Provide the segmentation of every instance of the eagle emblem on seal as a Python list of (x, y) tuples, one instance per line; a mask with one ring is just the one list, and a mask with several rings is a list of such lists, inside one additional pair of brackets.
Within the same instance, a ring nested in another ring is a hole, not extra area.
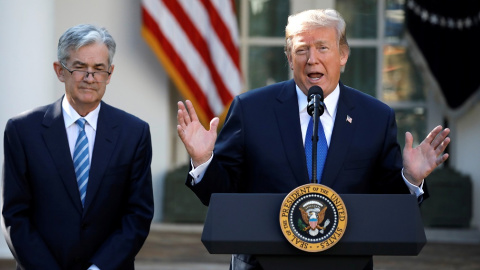
[(325, 229), (330, 223), (329, 218), (324, 222), (323, 226), (319, 226), (321, 225), (325, 218), (325, 213), (327, 209), (325, 205), (318, 201), (314, 200), (311, 200), (304, 203), (299, 209), (301, 213), (302, 219), (305, 224), (303, 230), (308, 232), (311, 236), (316, 236), (320, 233), (323, 234)]

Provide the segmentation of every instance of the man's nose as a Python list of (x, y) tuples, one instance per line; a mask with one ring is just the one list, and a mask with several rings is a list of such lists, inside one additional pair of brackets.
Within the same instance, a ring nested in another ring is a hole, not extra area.
[(315, 47), (310, 47), (308, 51), (308, 58), (307, 63), (311, 65), (319, 62), (319, 53)]
[(85, 81), (90, 82), (94, 82), (95, 80), (94, 76), (94, 72), (86, 72), (84, 79)]

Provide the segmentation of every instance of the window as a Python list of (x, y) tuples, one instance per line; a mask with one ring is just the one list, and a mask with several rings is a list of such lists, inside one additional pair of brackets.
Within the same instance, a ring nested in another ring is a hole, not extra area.
[(405, 0), (336, 0), (336, 9), (343, 15), (347, 25), (347, 38), (351, 47), (351, 55), (348, 61), (345, 72), (341, 77), (342, 82), (373, 96), (386, 103), (395, 110), (398, 129), (398, 140), (403, 149), (405, 131), (410, 131), (413, 135), (415, 140), (423, 139), (426, 135), (426, 116), (425, 87), (419, 72), (411, 59), (409, 46), (405, 37), (404, 18), (404, 10)]
[(284, 54), (284, 30), (290, 10), (290, 5), (289, 1), (281, 0), (240, 0), (236, 2), (237, 4), (237, 11), (240, 11), (239, 22), (240, 26), (241, 54), (241, 60), (245, 82), (244, 89), (249, 90), (289, 79), (289, 69), (287, 60)]

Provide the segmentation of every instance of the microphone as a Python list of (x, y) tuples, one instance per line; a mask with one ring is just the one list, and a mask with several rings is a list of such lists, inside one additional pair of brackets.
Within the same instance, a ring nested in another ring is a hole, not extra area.
[(317, 152), (318, 132), (318, 128), (320, 117), (324, 112), (324, 107), (325, 105), (323, 101), (324, 99), (323, 89), (319, 86), (315, 85), (309, 89), (307, 97), (308, 101), (307, 110), (308, 114), (313, 117), (313, 132), (311, 140), (312, 140), (312, 178), (311, 182), (318, 183), (317, 176)]
[(307, 97), (308, 99), (307, 111), (309, 115), (314, 116), (314, 112), (317, 107), (318, 110), (318, 116), (321, 116), (324, 112), (324, 105), (325, 107), (324, 100), (324, 95), (323, 90), (320, 86), (314, 85), (309, 89)]

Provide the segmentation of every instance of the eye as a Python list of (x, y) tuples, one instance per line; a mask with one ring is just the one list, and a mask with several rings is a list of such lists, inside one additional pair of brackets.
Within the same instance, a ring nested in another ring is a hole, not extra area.
[(296, 54), (301, 54), (299, 55), (304, 54), (307, 52), (306, 48), (300, 48), (295, 51)]
[(321, 45), (317, 47), (317, 50), (321, 51), (325, 51), (328, 50), (328, 47), (323, 45)]
[(94, 67), (96, 71), (105, 71), (106, 69), (105, 65), (101, 64), (97, 64), (99, 65), (95, 65), (95, 67)]
[(84, 65), (74, 65), (73, 68), (77, 70), (82, 70), (86, 69)]

